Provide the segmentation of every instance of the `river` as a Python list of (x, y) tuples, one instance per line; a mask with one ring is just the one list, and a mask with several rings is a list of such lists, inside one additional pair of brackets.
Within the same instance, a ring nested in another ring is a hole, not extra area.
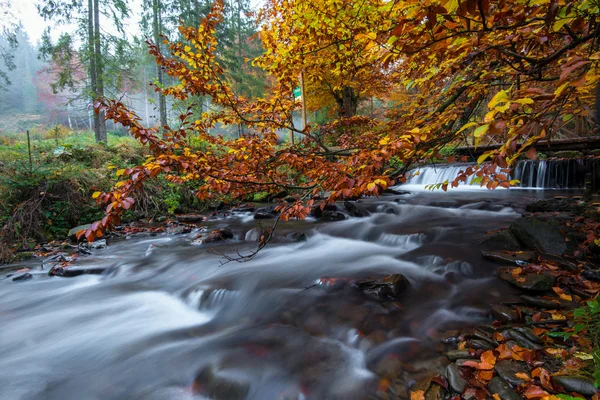
[[(305, 232), (306, 242), (273, 242), (249, 262), (221, 264), (224, 259), (214, 249), (230, 254), (249, 252), (256, 245), (243, 240), (244, 233), (257, 224), (249, 213), (211, 221), (211, 228), (228, 226), (236, 236), (233, 240), (211, 245), (193, 244), (194, 233), (109, 241), (109, 246), (75, 262), (76, 267), (105, 268), (104, 274), (65, 278), (48, 276), (38, 260), (24, 264), (32, 268), (33, 279), (17, 283), (7, 276), (15, 266), (0, 268), (0, 400), (201, 399), (376, 399), (382, 369), (396, 368), (397, 386), (406, 387), (439, 365), (446, 339), (467, 328), (489, 320), (488, 304), (511, 300), (514, 291), (494, 277), (495, 264), (483, 259), (475, 240), (489, 230), (504, 227), (519, 216), (525, 204), (541, 197), (559, 194), (551, 191), (501, 190), (493, 191), (418, 192), (366, 200), (360, 205), (370, 211), (370, 216), (326, 223), (311, 220), (282, 224), (278, 233)], [(397, 272), (409, 278), (411, 289), (398, 301), (381, 303), (365, 297), (345, 280), (377, 278)]]

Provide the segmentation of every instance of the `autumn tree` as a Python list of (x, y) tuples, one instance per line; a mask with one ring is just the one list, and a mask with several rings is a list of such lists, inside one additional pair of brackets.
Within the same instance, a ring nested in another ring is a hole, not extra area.
[[(267, 98), (249, 98), (235, 93), (227, 72), (218, 58), (217, 26), (223, 20), (224, 2), (218, 0), (198, 28), (180, 27), (181, 40), (168, 43), (168, 54), (152, 44), (149, 49), (166, 73), (181, 83), (161, 90), (166, 95), (183, 101), (191, 96), (209, 96), (220, 109), (195, 120), (189, 111), (180, 116), (181, 126), (167, 129), (162, 139), (153, 128), (144, 127), (138, 117), (118, 101), (104, 100), (99, 107), (112, 119), (129, 128), (130, 133), (153, 151), (154, 156), (141, 166), (118, 171), (123, 178), (113, 192), (94, 194), (98, 201), (107, 205), (105, 218), (85, 233), (90, 240), (119, 220), (120, 213), (133, 205), (135, 193), (146, 180), (161, 174), (175, 183), (196, 182), (199, 200), (226, 195), (231, 199), (241, 199), (256, 191), (290, 191), (297, 201), (280, 205), (283, 218), (304, 218), (318, 195), (326, 195), (325, 202), (365, 195), (377, 195), (394, 182), (401, 181), (412, 163), (432, 157), (447, 143), (469, 138), (477, 145), (486, 137), (495, 136), (505, 143), (498, 150), (487, 152), (479, 160), (479, 166), (466, 168), (453, 182), (439, 183), (444, 190), (475, 173), (479, 183), (488, 187), (511, 186), (507, 169), (522, 153), (534, 157), (531, 145), (540, 139), (551, 135), (558, 121), (590, 113), (598, 79), (600, 24), (597, 4), (586, 1), (517, 0), (500, 2), (443, 0), (426, 2), (367, 0), (355, 3), (338, 0), (313, 2), (320, 9), (298, 14), (301, 3), (288, 0), (271, 0), (262, 16), (265, 55), (254, 63), (263, 67), (272, 77)], [(318, 77), (331, 75), (338, 94), (342, 96), (341, 118), (328, 124), (304, 128), (304, 140), (295, 146), (277, 146), (277, 129), (295, 129), (290, 114), (298, 106), (290, 97), (302, 69), (316, 85)], [(380, 73), (396, 104), (383, 119), (352, 116), (343, 100), (344, 88), (358, 80), (377, 89), (381, 83), (370, 79)], [(208, 135), (208, 129), (218, 124), (247, 124), (252, 134), (233, 140)], [(186, 137), (193, 132), (209, 143), (206, 151), (193, 151), (186, 146)], [(392, 158), (403, 167), (391, 168)], [(290, 27), (282, 28), (283, 21), (290, 21)], [(328, 142), (323, 138), (334, 131)], [(306, 50), (290, 53), (291, 48)], [(362, 72), (351, 66), (356, 62)]]

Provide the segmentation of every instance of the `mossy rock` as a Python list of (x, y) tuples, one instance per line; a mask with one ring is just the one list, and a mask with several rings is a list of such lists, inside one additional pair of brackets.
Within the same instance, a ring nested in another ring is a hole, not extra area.
[(559, 151), (552, 153), (553, 157), (558, 158), (580, 158), (585, 157), (583, 153), (579, 151), (566, 150), (564, 151)]

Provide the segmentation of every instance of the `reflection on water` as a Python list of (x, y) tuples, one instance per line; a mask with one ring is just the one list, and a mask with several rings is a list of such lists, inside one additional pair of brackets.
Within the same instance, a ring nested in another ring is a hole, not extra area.
[[(48, 277), (45, 270), (33, 269), (34, 280), (13, 283), (3, 272), (0, 279), (0, 398), (13, 400), (122, 399), (352, 399), (375, 393), (378, 373), (389, 360), (416, 365), (438, 355), (440, 341), (447, 332), (487, 319), (487, 304), (511, 295), (493, 279), (493, 266), (481, 258), (474, 241), (484, 231), (508, 224), (519, 215), (515, 208), (528, 200), (521, 192), (519, 198), (507, 192), (496, 194), (423, 194), (365, 202), (372, 216), (325, 224), (299, 223), (282, 226), (282, 232), (303, 230), (309, 236), (306, 242), (272, 244), (250, 262), (221, 265), (218, 256), (191, 242), (195, 234), (119, 241), (79, 261), (77, 265), (106, 268), (104, 275), (69, 278)], [(400, 301), (380, 303), (366, 298), (349, 284), (352, 279), (375, 278), (394, 273), (405, 274), (412, 286)], [(240, 238), (256, 222), (245, 215), (236, 215), (221, 223), (231, 226)], [(236, 240), (219, 246), (220, 251), (250, 251), (252, 243)]]

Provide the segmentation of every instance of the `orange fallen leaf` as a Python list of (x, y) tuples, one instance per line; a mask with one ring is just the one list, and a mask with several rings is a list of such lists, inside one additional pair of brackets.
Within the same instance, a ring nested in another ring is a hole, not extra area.
[(474, 360), (470, 360), (463, 363), (462, 366), (466, 366), (475, 368), (479, 370), (489, 370), (493, 369), (496, 362), (496, 358), (490, 349), (482, 354), (480, 358), (480, 363)]
[(425, 400), (425, 394), (423, 390), (419, 390), (417, 391), (411, 392), (410, 399), (413, 400)]
[(478, 370), (475, 374), (478, 380), (486, 382), (492, 379), (494, 372), (493, 370)]
[(515, 376), (528, 382), (529, 381), (531, 380), (531, 377), (526, 373), (519, 372), (521, 373), (516, 373)]
[(523, 394), (524, 397), (528, 399), (535, 399), (542, 398), (549, 395), (549, 393), (548, 393), (538, 386), (534, 385), (529, 385)]
[(385, 392), (389, 389), (391, 382), (389, 379), (385, 378), (384, 378), (380, 380), (378, 384), (378, 391)]
[(498, 394), (493, 394), (493, 396), (492, 396), (494, 400), (502, 400)]

